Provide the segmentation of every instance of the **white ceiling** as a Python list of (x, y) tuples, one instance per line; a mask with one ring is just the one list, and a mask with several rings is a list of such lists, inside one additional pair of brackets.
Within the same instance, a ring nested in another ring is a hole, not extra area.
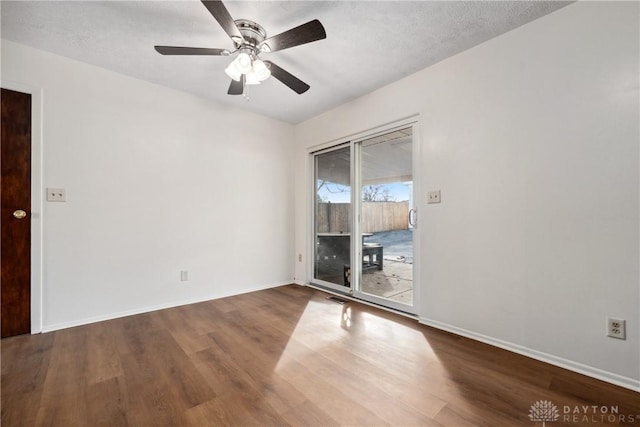
[(308, 92), (298, 95), (272, 77), (260, 85), (248, 87), (248, 98), (226, 95), (230, 81), (223, 71), (231, 59), (227, 57), (162, 56), (153, 49), (154, 44), (233, 49), (232, 42), (200, 1), (16, 1), (1, 1), (1, 34), (3, 38), (193, 94), (291, 123), (297, 123), (349, 101), (551, 12), (570, 3), (557, 1), (281, 1), (224, 2), (233, 19), (249, 19), (260, 23), (271, 36), (316, 18), (322, 22), (327, 32), (327, 39), (282, 51), (262, 55), (312, 86)]

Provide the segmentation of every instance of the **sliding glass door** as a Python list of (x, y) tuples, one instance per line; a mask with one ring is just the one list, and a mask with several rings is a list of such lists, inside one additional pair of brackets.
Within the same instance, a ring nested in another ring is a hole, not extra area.
[(311, 282), (374, 303), (410, 313), (415, 313), (416, 298), (414, 252), (414, 242), (417, 228), (414, 201), (414, 163), (413, 122), (372, 134), (366, 135), (335, 147), (312, 153), (314, 175), (313, 228), (313, 245), (314, 261)]
[(354, 295), (359, 298), (404, 311), (413, 312), (414, 300), (414, 228), (415, 210), (413, 204), (413, 152), (412, 127), (408, 126), (358, 141), (354, 143), (357, 160), (355, 164), (356, 177), (358, 188), (358, 217), (357, 227), (362, 239), (356, 242), (356, 250), (361, 261), (358, 265), (358, 280), (354, 281)]
[(349, 288), (350, 284), (349, 271), (351, 260), (352, 245), (351, 238), (352, 220), (351, 163), (351, 145), (347, 145), (315, 155), (314, 228), (314, 267), (313, 278), (322, 284), (333, 288), (337, 286)]

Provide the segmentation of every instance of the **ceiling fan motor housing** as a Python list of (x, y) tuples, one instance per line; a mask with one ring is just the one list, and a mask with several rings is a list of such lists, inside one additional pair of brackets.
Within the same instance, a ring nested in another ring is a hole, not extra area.
[(239, 19), (234, 21), (240, 32), (244, 38), (244, 41), (232, 36), (232, 39), (237, 50), (243, 51), (250, 50), (253, 55), (256, 56), (260, 53), (261, 49), (260, 44), (267, 38), (267, 34), (264, 28), (256, 22), (243, 19)]

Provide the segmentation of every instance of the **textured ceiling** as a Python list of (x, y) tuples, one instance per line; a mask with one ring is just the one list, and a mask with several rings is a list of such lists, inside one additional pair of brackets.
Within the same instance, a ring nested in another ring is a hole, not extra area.
[(175, 45), (232, 49), (233, 44), (200, 1), (44, 1), (1, 1), (1, 33), (3, 38), (220, 102), (292, 123), (298, 123), (390, 83), (569, 4), (557, 1), (416, 1), (335, 1), (284, 1), (224, 2), (234, 19), (249, 19), (260, 23), (271, 36), (316, 18), (322, 22), (327, 31), (327, 39), (282, 51), (262, 55), (311, 85), (311, 90), (299, 96), (274, 78), (248, 88), (248, 98), (226, 95), (230, 80), (224, 73), (230, 57), (213, 57), (161, 56), (153, 50), (153, 45)]

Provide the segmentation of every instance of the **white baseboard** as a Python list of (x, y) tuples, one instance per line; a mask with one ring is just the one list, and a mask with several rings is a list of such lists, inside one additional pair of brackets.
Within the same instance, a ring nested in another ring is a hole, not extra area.
[(420, 317), (419, 322), (428, 326), (456, 334), (519, 354), (597, 379), (635, 391), (640, 392), (640, 380), (638, 380), (616, 374), (550, 354), (542, 352), (512, 343), (481, 334), (429, 319)]
[(211, 295), (179, 301), (170, 302), (163, 304), (138, 308), (87, 318), (47, 325), (43, 325), (42, 331), (44, 333), (104, 321), (165, 309), (202, 302), (253, 292), (285, 285), (291, 284), (291, 281), (277, 283), (253, 287), (249, 289), (245, 289), (240, 292), (230, 292), (219, 294)]

